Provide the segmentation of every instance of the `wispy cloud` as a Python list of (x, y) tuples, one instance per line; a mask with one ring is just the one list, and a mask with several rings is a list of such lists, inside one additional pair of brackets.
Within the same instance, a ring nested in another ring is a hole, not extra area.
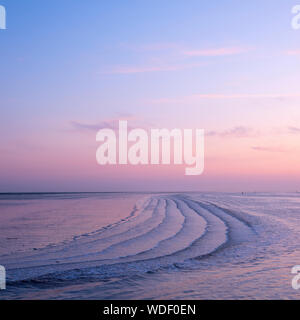
[(253, 49), (247, 47), (237, 46), (215, 47), (195, 49), (188, 48), (188, 45), (184, 45), (179, 43), (166, 42), (164, 43), (159, 43), (137, 44), (127, 44), (125, 43), (121, 44), (121, 48), (135, 51), (139, 52), (164, 51), (172, 51), (178, 55), (193, 56), (198, 56), (202, 57), (209, 56), (217, 56), (236, 55), (248, 52)]
[(250, 148), (256, 151), (267, 152), (286, 152), (287, 150), (280, 147), (270, 147), (258, 146), (254, 146)]
[(163, 65), (158, 65), (136, 66), (121, 66), (113, 67), (105, 71), (101, 73), (103, 74), (129, 74), (146, 73), (157, 72), (170, 71), (174, 71), (188, 69), (200, 67), (204, 65), (204, 63), (185, 63), (185, 64)]
[(139, 52), (144, 52), (159, 51), (178, 50), (182, 49), (182, 47), (181, 45), (177, 43), (166, 42), (164, 43), (158, 43), (138, 44), (129, 44), (123, 43), (120, 45), (121, 47), (122, 48), (131, 50)]
[(104, 119), (98, 122), (93, 123), (89, 123), (78, 121), (70, 121), (70, 126), (71, 124), (72, 129), (81, 132), (96, 132), (101, 129), (111, 129), (115, 131), (118, 131), (119, 127), (119, 121), (122, 120), (126, 120), (132, 125), (128, 125), (128, 129), (130, 130), (136, 127), (147, 129), (150, 125), (149, 123), (137, 116), (129, 114), (123, 113), (125, 114), (119, 114), (118, 116), (111, 118)]
[(229, 137), (238, 137), (236, 138), (248, 137), (252, 136), (257, 135), (257, 131), (256, 133), (255, 130), (249, 127), (241, 126), (236, 126), (238, 127), (234, 127), (227, 130), (221, 131), (208, 131), (206, 135), (211, 137), (215, 137), (215, 136), (224, 138)]
[(152, 100), (152, 102), (157, 103), (195, 103), (201, 100), (209, 99), (210, 100), (215, 99), (213, 100), (245, 99), (279, 99), (279, 100), (291, 98), (300, 98), (300, 94), (195, 94), (193, 95), (176, 98), (163, 98)]
[(289, 128), (288, 126), (289, 133), (298, 134), (300, 134), (300, 128), (291, 126)]
[(287, 55), (299, 55), (300, 57), (300, 49), (295, 49), (297, 50), (291, 50), (287, 51)]
[(178, 69), (174, 66), (120, 66), (118, 67), (114, 67), (103, 73), (106, 74), (127, 74), (146, 73), (150, 72), (169, 71), (173, 71)]
[(143, 65), (126, 65), (112, 66), (102, 71), (101, 74), (131, 74), (144, 73), (168, 71), (174, 71), (181, 70), (203, 66), (205, 62), (201, 61), (197, 63), (192, 63), (190, 58), (196, 57), (219, 56), (235, 55), (247, 52), (250, 49), (239, 47), (230, 47), (207, 49), (194, 50), (192, 49), (187, 49), (182, 45), (174, 43), (152, 43), (148, 44), (135, 45), (125, 44), (121, 44), (121, 48), (133, 50), (139, 53), (151, 52), (151, 56), (154, 51), (156, 56), (148, 57), (148, 63)]
[(249, 49), (240, 47), (226, 47), (222, 48), (203, 49), (197, 50), (188, 50), (183, 52), (184, 55), (191, 56), (211, 57), (219, 56), (236, 55), (244, 53), (249, 51)]
[(79, 121), (70, 121), (70, 124), (73, 129), (80, 131), (92, 131), (94, 132), (104, 128), (107, 128), (115, 130), (118, 128), (119, 124), (119, 120), (125, 120), (129, 121), (129, 120), (133, 121), (136, 120), (136, 116), (130, 114), (122, 113), (115, 117), (111, 118), (104, 119), (96, 123), (86, 123)]
[(103, 122), (96, 124), (92, 124), (84, 123), (76, 121), (70, 121), (70, 124), (72, 128), (78, 131), (96, 131), (100, 129), (100, 128), (105, 126), (105, 123)]

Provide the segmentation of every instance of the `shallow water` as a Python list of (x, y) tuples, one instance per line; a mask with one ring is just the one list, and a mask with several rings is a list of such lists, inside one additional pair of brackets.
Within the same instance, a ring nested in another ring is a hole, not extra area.
[(300, 194), (275, 194), (263, 193), (235, 194), (213, 193), (157, 194), (111, 193), (83, 193), (79, 194), (28, 194), (0, 195), (0, 264), (5, 266), (7, 271), (7, 290), (0, 292), (0, 299), (299, 299), (300, 292), (291, 288), (291, 268), (300, 263), (299, 237), (300, 233)]

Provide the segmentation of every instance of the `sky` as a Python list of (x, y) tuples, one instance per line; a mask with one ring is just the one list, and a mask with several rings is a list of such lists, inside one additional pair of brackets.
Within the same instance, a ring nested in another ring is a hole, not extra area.
[[(0, 0), (0, 5), (5, 6), (7, 15), (7, 30), (0, 30), (0, 192), (121, 191), (300, 191), (300, 31), (291, 28), (292, 8), (298, 0), (253, 0), (249, 1), (231, 0), (179, 0), (153, 1), (45, 0)], [(146, 128), (197, 128), (205, 130), (205, 168), (202, 176), (185, 176), (182, 166), (99, 166), (96, 161), (96, 151), (99, 145), (95, 138), (99, 127), (115, 125), (119, 119), (126, 119), (131, 127)]]

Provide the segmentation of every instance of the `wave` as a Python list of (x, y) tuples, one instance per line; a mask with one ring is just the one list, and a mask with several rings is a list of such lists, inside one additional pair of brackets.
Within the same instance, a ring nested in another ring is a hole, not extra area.
[(26, 283), (32, 285), (52, 285), (63, 284), (69, 281), (80, 281), (105, 280), (114, 277), (120, 277), (138, 273), (153, 272), (166, 268), (180, 268), (182, 264), (190, 264), (212, 255), (219, 251), (246, 241), (250, 241), (257, 236), (256, 230), (249, 217), (241, 212), (233, 211), (219, 203), (189, 195), (177, 194), (154, 195), (137, 204), (128, 217), (94, 232), (74, 237), (71, 241), (65, 242), (39, 249), (34, 252), (17, 254), (5, 257), (4, 263), (7, 268), (8, 285), (17, 286)]

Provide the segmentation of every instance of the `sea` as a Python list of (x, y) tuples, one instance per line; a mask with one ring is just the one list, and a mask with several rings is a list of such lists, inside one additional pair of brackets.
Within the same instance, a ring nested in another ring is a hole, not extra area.
[(0, 264), (6, 268), (6, 290), (0, 290), (0, 299), (10, 300), (21, 299), (126, 299), (148, 299), (152, 300), (171, 299), (300, 299), (300, 291), (293, 288), (292, 281), (295, 276), (292, 272), (293, 267), (300, 264), (300, 193), (245, 193), (179, 192), (175, 193), (18, 193), (0, 194)]

